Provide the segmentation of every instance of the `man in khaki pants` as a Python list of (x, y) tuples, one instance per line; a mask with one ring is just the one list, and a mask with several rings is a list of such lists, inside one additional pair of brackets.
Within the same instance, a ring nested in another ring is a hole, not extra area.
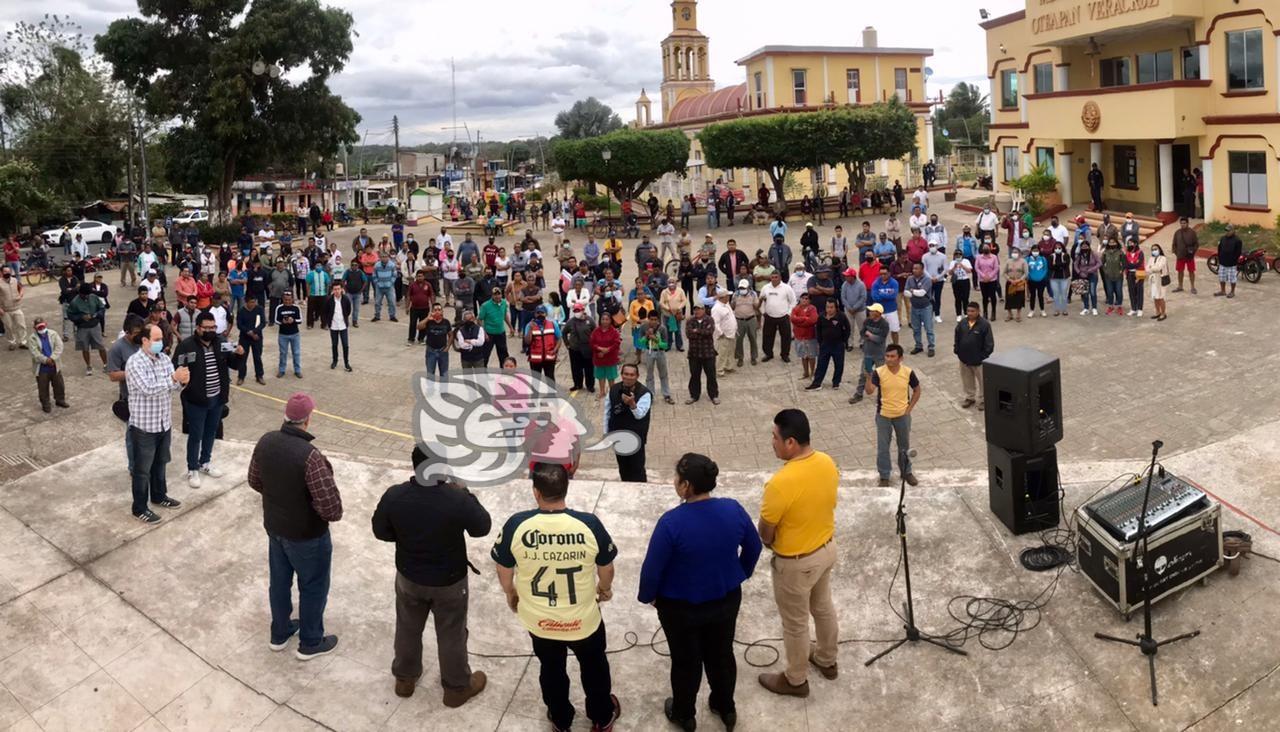
[[(772, 445), (777, 457), (787, 462), (765, 485), (758, 528), (763, 543), (775, 553), (771, 563), (774, 593), (783, 627), (786, 667), (783, 673), (760, 674), (758, 683), (775, 694), (808, 697), (808, 667), (812, 663), (828, 681), (838, 678), (837, 651), (838, 624), (829, 581), (837, 556), (833, 539), (839, 471), (831, 457), (810, 447), (810, 426), (806, 415), (799, 409), (784, 409), (774, 417)], [(813, 617), (817, 638), (816, 648), (810, 652), (809, 617)]]
[(966, 318), (957, 324), (955, 330), (954, 351), (959, 361), (959, 366), (965, 398), (961, 406), (966, 409), (976, 403), (979, 410), (984, 410), (984, 401), (982, 374), (982, 364), (994, 351), (994, 341), (990, 322), (981, 317), (979, 304), (975, 302), (969, 302), (966, 307)]
[(717, 301), (712, 307), (710, 312), (715, 328), (714, 332), (716, 356), (716, 371), (718, 377), (723, 377), (726, 373), (734, 372), (734, 352), (739, 323), (730, 304), (730, 292), (724, 291), (717, 294)]
[(5, 327), (9, 350), (28, 347), (27, 339), (28, 335), (26, 321), (21, 306), (24, 295), (24, 289), (15, 274), (6, 267), (0, 274), (0, 317), (3, 321)]

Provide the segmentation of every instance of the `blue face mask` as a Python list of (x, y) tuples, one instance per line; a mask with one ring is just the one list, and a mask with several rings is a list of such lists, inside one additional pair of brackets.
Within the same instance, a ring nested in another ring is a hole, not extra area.
[(150, 352), (155, 355), (162, 354), (164, 345), (162, 341), (155, 341), (150, 343)]

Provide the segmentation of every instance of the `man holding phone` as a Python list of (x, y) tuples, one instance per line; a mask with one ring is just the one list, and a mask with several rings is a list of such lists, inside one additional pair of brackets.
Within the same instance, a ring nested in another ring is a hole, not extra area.
[(190, 377), (181, 393), (184, 425), (188, 434), (187, 447), (187, 480), (192, 489), (200, 487), (202, 473), (216, 479), (224, 474), (211, 464), (213, 444), (222, 418), (223, 408), (228, 401), (230, 381), (229, 372), (231, 353), (237, 359), (244, 354), (244, 347), (229, 343), (218, 334), (214, 316), (206, 312), (197, 316), (195, 334), (179, 343), (173, 355), (173, 366), (190, 369)]

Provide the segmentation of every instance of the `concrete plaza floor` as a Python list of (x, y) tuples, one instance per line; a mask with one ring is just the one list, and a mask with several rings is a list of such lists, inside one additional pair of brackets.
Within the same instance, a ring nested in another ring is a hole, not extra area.
[[(422, 368), (422, 352), (403, 345), (408, 323), (371, 323), (367, 308), (352, 338), (354, 374), (328, 370), (328, 336), (304, 330), (304, 380), (273, 378), (274, 338), (266, 345), (267, 385), (236, 388), (216, 459), (228, 476), (191, 491), (180, 476), (184, 439), (176, 436), (169, 483), (184, 506), (155, 528), (130, 519), (120, 425), (108, 411), (116, 390), (100, 372), (85, 377), (77, 353), (64, 354), (71, 410), (39, 411), (27, 353), (0, 351), (0, 712), (0, 730), (436, 729), (457, 726), (516, 730), (546, 727), (527, 639), (504, 605), (487, 557), (489, 541), (470, 541), (470, 555), (484, 575), (472, 578), (471, 650), (474, 668), (488, 672), (491, 687), (460, 711), (442, 707), (432, 660), (415, 697), (402, 701), (392, 693), (393, 552), (370, 535), (369, 516), (384, 487), (409, 475), (409, 376)], [(740, 647), (740, 729), (1206, 729), (1271, 729), (1280, 715), (1280, 566), (1255, 559), (1235, 579), (1222, 574), (1156, 605), (1157, 636), (1201, 628), (1202, 636), (1160, 653), (1161, 706), (1147, 702), (1145, 667), (1138, 651), (1095, 641), (1091, 633), (1135, 634), (1077, 573), (1065, 573), (1038, 626), (998, 653), (970, 640), (966, 660), (924, 646), (903, 649), (867, 670), (860, 664), (901, 631), (886, 599), (898, 552), (892, 517), (897, 489), (875, 488), (870, 404), (846, 405), (851, 375), (840, 391), (802, 392), (798, 363), (742, 368), (722, 382), (722, 405), (657, 406), (648, 452), (651, 480), (666, 481), (675, 458), (687, 449), (711, 454), (725, 470), (721, 489), (757, 515), (762, 481), (777, 465), (768, 445), (769, 420), (778, 407), (801, 406), (813, 419), (815, 446), (836, 456), (844, 476), (838, 520), (842, 674), (836, 683), (815, 679), (809, 700), (777, 699), (759, 689), (751, 663), (772, 663), (768, 649)], [(1033, 345), (1062, 359), (1066, 437), (1059, 447), (1068, 510), (1115, 475), (1140, 469), (1154, 438), (1166, 441), (1166, 466), (1201, 483), (1240, 511), (1224, 508), (1224, 525), (1253, 533), (1258, 551), (1280, 556), (1280, 538), (1253, 521), (1280, 528), (1280, 482), (1272, 469), (1280, 455), (1275, 311), (1280, 293), (1269, 274), (1230, 301), (1208, 295), (1214, 285), (1202, 279), (1199, 295), (1170, 295), (1168, 321), (1077, 316), (995, 324), (997, 348)], [(936, 358), (911, 357), (927, 388), (912, 430), (921, 487), (909, 491), (913, 575), (922, 627), (947, 631), (947, 599), (967, 594), (1031, 600), (1051, 578), (1022, 570), (1015, 555), (1035, 537), (1011, 537), (986, 509), (984, 435), (979, 412), (963, 410), (946, 317)], [(251, 441), (279, 424), (283, 399), (299, 388), (314, 394), (322, 412), (312, 422), (318, 445), (333, 457), (348, 514), (335, 528), (334, 579), (326, 625), (342, 638), (338, 654), (306, 664), (266, 649), (266, 552), (257, 497), (243, 483)], [(639, 567), (652, 523), (675, 499), (670, 487), (615, 484), (611, 457), (591, 456), (571, 491), (570, 506), (596, 510), (620, 546), (615, 597), (604, 609), (612, 649), (649, 641), (658, 625), (653, 610), (634, 601)], [(610, 656), (624, 715), (617, 729), (661, 729), (668, 662), (643, 646)], [(743, 641), (780, 636), (765, 562), (747, 584), (738, 635)], [(496, 521), (529, 504), (528, 489), (520, 484), (477, 491)], [(24, 306), (28, 318), (55, 313), (53, 286), (31, 288)], [(718, 241), (734, 235), (749, 253), (766, 244), (762, 227), (717, 230)], [(672, 386), (681, 401), (688, 369), (673, 353)], [(940, 206), (953, 235), (973, 216)], [(107, 320), (117, 327), (130, 294), (120, 288)], [(704, 730), (720, 723), (699, 709)], [(355, 230), (332, 237), (345, 247)]]

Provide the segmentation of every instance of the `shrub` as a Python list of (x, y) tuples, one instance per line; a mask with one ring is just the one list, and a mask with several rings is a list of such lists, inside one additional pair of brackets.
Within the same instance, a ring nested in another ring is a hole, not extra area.
[(1039, 164), (1032, 168), (1027, 174), (1009, 181), (1010, 186), (1023, 194), (1028, 208), (1033, 217), (1039, 217), (1044, 211), (1044, 195), (1057, 189), (1059, 182), (1057, 177), (1050, 173), (1044, 164)]
[(197, 229), (200, 235), (201, 241), (208, 245), (213, 245), (225, 243), (234, 243), (240, 234), (240, 223), (216, 225), (205, 222), (197, 223)]

